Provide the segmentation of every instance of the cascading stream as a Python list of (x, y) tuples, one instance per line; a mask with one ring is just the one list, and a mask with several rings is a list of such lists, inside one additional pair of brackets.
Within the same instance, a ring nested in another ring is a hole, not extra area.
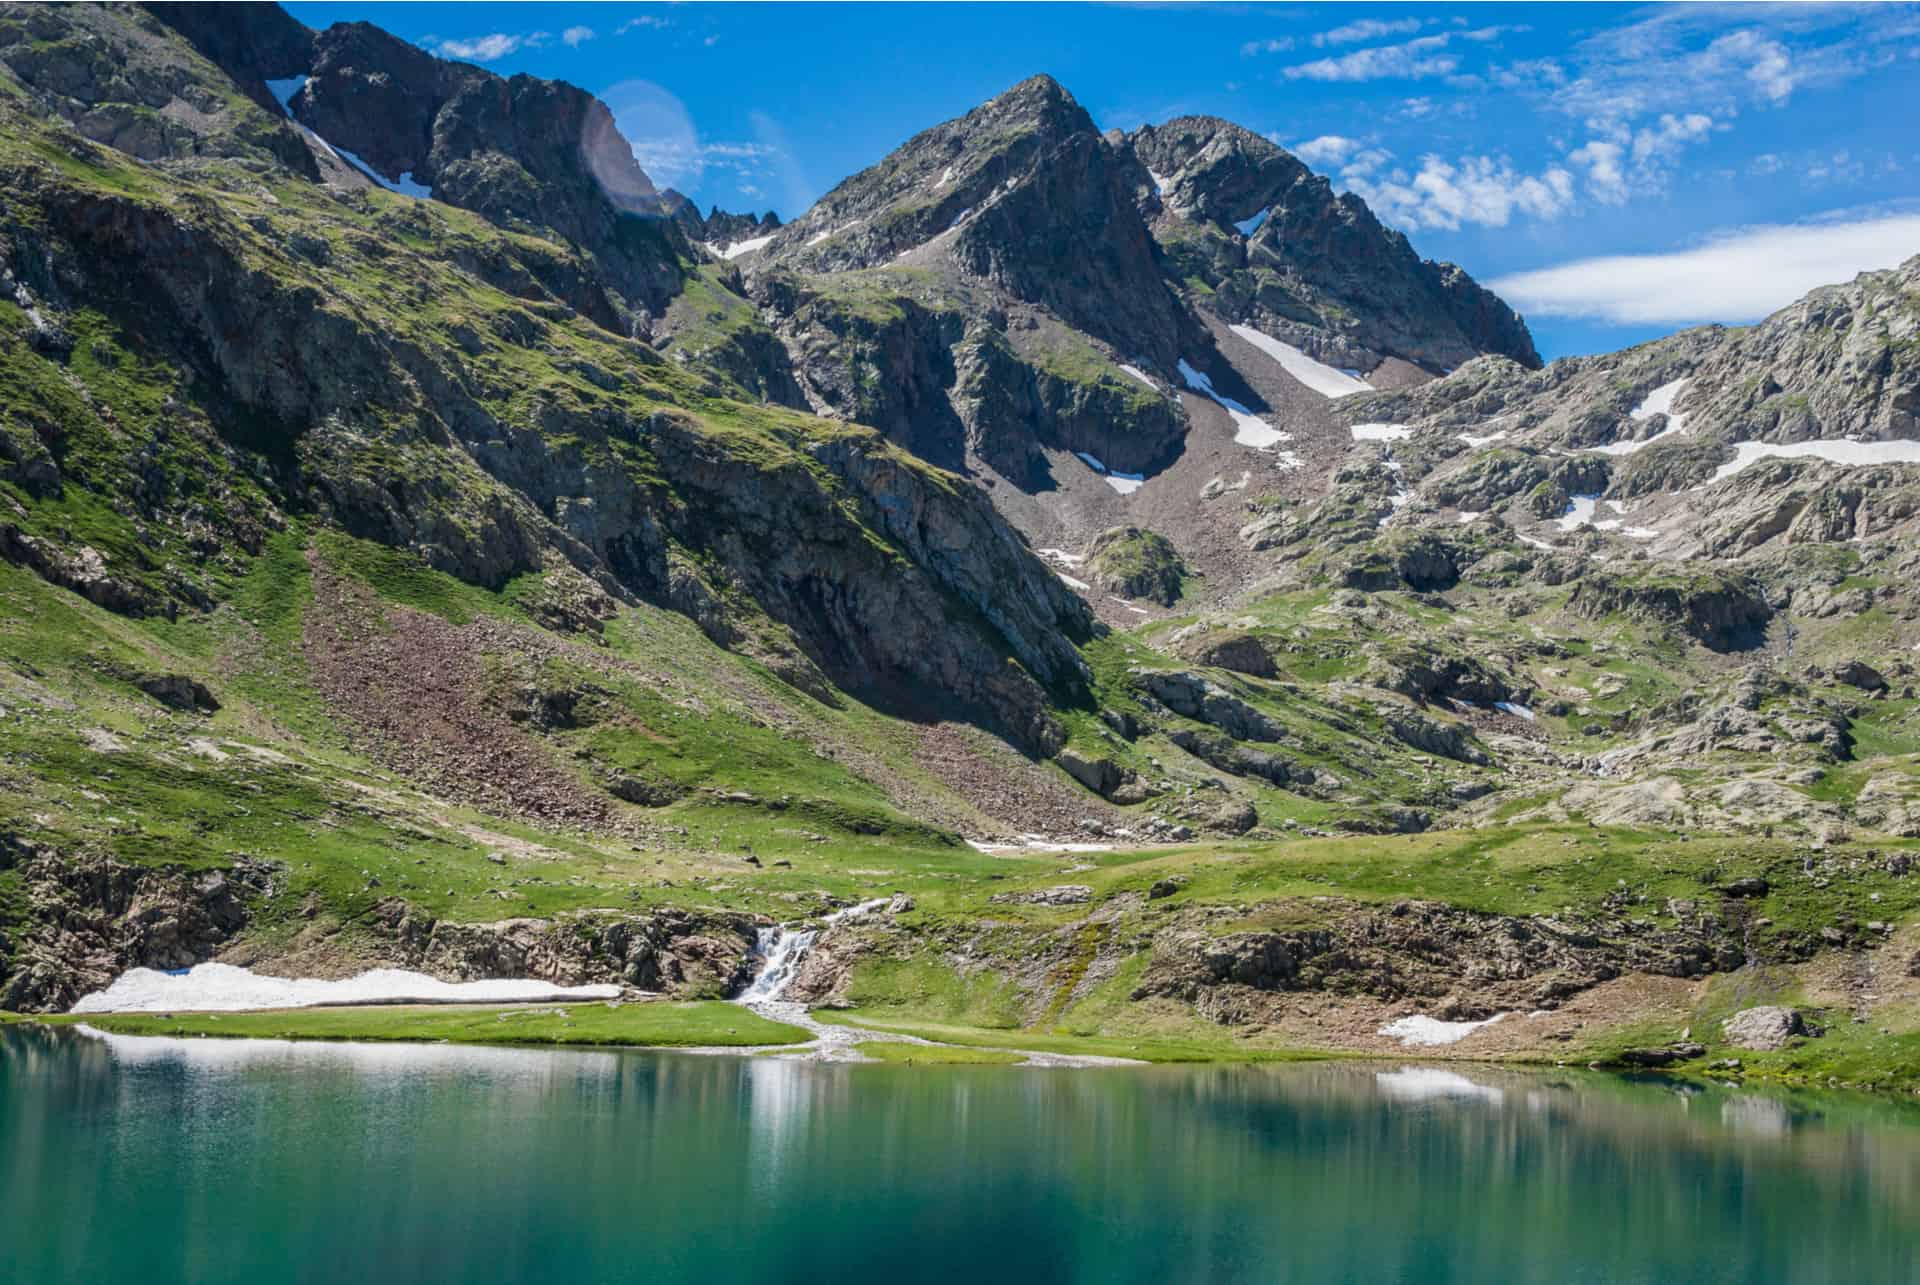
[(766, 960), (759, 973), (738, 998), (738, 1002), (751, 1007), (782, 1002), (785, 993), (821, 932), (843, 919), (856, 918), (887, 904), (890, 899), (883, 897), (842, 909), (822, 917), (820, 928), (797, 929), (782, 925), (761, 929), (757, 932), (755, 953)]

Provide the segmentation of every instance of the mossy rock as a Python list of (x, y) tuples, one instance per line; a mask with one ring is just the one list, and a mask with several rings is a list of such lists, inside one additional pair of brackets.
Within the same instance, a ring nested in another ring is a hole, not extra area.
[(1089, 548), (1086, 568), (1091, 580), (1100, 588), (1126, 598), (1143, 598), (1171, 607), (1181, 596), (1187, 571), (1184, 562), (1169, 540), (1155, 532), (1135, 527), (1117, 527), (1099, 534)]

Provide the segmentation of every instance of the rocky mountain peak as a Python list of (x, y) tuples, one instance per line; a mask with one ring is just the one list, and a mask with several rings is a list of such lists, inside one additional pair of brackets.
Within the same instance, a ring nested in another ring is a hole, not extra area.
[(1133, 200), (1140, 173), (1130, 154), (1104, 141), (1087, 112), (1051, 76), (1030, 77), (965, 115), (917, 134), (883, 161), (843, 182), (776, 237), (767, 254), (770, 262), (815, 273), (891, 266), (942, 267), (999, 288), (1126, 352), (1171, 370), (1181, 353), (1204, 343), (1162, 278), (1152, 240)]
[(1191, 116), (1141, 128), (1128, 138), (1135, 153), (1154, 177), (1157, 194), (1167, 206), (1189, 218), (1213, 219), (1226, 228), (1255, 217), (1303, 177), (1312, 177), (1308, 168), (1289, 153), (1258, 134), (1215, 116)]
[(1205, 306), (1227, 322), (1250, 324), (1337, 366), (1371, 370), (1391, 358), (1436, 374), (1486, 352), (1502, 353), (1532, 368), (1541, 363), (1522, 319), (1455, 265), (1422, 260), (1403, 234), (1383, 226), (1358, 195), (1336, 192), (1331, 183), (1270, 140), (1217, 117), (1193, 116), (1143, 128), (1124, 138), (1151, 178), (1138, 197), (1179, 280), (1202, 280), (1212, 289)]

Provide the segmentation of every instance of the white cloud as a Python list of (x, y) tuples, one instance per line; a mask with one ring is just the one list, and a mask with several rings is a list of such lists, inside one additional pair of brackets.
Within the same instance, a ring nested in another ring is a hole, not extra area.
[(628, 19), (615, 28), (615, 35), (624, 35), (638, 28), (664, 28), (671, 24), (666, 18), (652, 15), (642, 15)]
[(570, 47), (576, 47), (595, 38), (596, 33), (592, 28), (585, 26), (570, 26), (561, 33), (561, 40)]
[(1607, 204), (1622, 204), (1627, 198), (1629, 189), (1627, 179), (1621, 163), (1624, 147), (1620, 144), (1602, 140), (1592, 140), (1568, 154), (1569, 161), (1585, 170), (1588, 188), (1595, 198)]
[(492, 33), (484, 36), (468, 39), (442, 40), (435, 49), (441, 57), (465, 61), (482, 62), (492, 61), (509, 55), (529, 43), (528, 37), (520, 34)]
[(1491, 282), (1489, 286), (1524, 312), (1539, 315), (1588, 317), (1621, 324), (1666, 324), (1715, 321), (1733, 323), (1756, 320), (1820, 286), (1844, 281), (1861, 271), (1894, 267), (1920, 250), (1920, 215), (1894, 215), (1875, 218), (1749, 228), (1717, 238), (1697, 248), (1669, 253), (1586, 259), (1547, 269), (1510, 275)]
[(1461, 65), (1457, 57), (1441, 52), (1447, 42), (1445, 35), (1420, 38), (1400, 44), (1357, 50), (1336, 58), (1325, 58), (1284, 68), (1283, 75), (1288, 79), (1307, 79), (1331, 82), (1356, 82), (1383, 79), (1415, 79), (1452, 74)]
[(1669, 113), (1661, 116), (1656, 128), (1641, 128), (1633, 137), (1632, 157), (1636, 164), (1645, 165), (1660, 159), (1671, 159), (1688, 143), (1702, 140), (1709, 136), (1714, 127), (1713, 118), (1701, 113), (1690, 113), (1680, 116)]
[(1284, 52), (1294, 48), (1296, 41), (1291, 37), (1279, 37), (1260, 40), (1248, 41), (1241, 46), (1242, 56), (1249, 56), (1261, 53), (1271, 53)]
[(1361, 19), (1313, 36), (1310, 42), (1317, 47), (1350, 43), (1412, 33), (1422, 26), (1421, 20), (1414, 18), (1391, 20)]
[(1559, 166), (1550, 166), (1535, 176), (1516, 171), (1506, 159), (1470, 155), (1452, 163), (1436, 155), (1423, 156), (1419, 171), (1409, 176), (1399, 169), (1379, 179), (1352, 165), (1340, 175), (1346, 187), (1360, 196), (1385, 221), (1408, 230), (1428, 227), (1455, 230), (1467, 223), (1505, 227), (1517, 213), (1552, 219), (1569, 209), (1573, 201), (1573, 174)]
[(1324, 135), (1293, 146), (1290, 150), (1300, 159), (1310, 165), (1324, 168), (1338, 166), (1361, 146), (1358, 140), (1336, 135)]
[[(1656, 10), (1653, 17), (1594, 35), (1573, 51), (1579, 73), (1555, 88), (1549, 100), (1555, 108), (1598, 129), (1613, 128), (1654, 113), (1704, 112), (1725, 118), (1744, 106), (1776, 107), (1786, 104), (1797, 89), (1807, 85), (1839, 82), (1859, 72), (1864, 51), (1891, 36), (1882, 14), (1845, 5), (1755, 7), (1677, 6)], [(1809, 38), (1821, 27), (1847, 26), (1841, 37), (1819, 44)]]
[[(1308, 79), (1324, 81), (1365, 81), (1381, 79), (1416, 79), (1435, 76), (1452, 76), (1460, 68), (1460, 58), (1444, 51), (1454, 38), (1477, 43), (1491, 42), (1506, 32), (1528, 30), (1523, 27), (1495, 26), (1466, 31), (1454, 30), (1421, 37), (1398, 44), (1378, 46), (1284, 68), (1283, 75), (1289, 79)], [(1367, 26), (1370, 20), (1361, 20), (1335, 32), (1355, 31)], [(1332, 43), (1333, 31), (1315, 38), (1314, 44)], [(1373, 23), (1383, 28), (1394, 24)], [(1395, 30), (1412, 30), (1394, 25)]]

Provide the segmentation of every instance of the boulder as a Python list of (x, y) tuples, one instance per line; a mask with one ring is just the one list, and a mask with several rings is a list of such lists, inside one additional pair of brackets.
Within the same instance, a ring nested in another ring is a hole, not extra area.
[(1104, 798), (1113, 796), (1116, 791), (1134, 779), (1134, 773), (1109, 758), (1095, 757), (1071, 748), (1060, 750), (1055, 761), (1075, 780)]
[(1887, 679), (1877, 670), (1858, 659), (1854, 659), (1839, 667), (1834, 674), (1836, 681), (1870, 692), (1884, 692), (1890, 689)]
[(215, 712), (222, 706), (204, 684), (185, 676), (174, 674), (142, 674), (134, 677), (134, 684), (143, 692), (162, 704), (174, 709), (193, 712)]
[(1808, 1035), (1808, 1031), (1800, 1012), (1786, 1006), (1759, 1006), (1740, 1011), (1722, 1023), (1722, 1034), (1727, 1043), (1744, 1049), (1768, 1051), (1784, 1048), (1792, 1037)]

